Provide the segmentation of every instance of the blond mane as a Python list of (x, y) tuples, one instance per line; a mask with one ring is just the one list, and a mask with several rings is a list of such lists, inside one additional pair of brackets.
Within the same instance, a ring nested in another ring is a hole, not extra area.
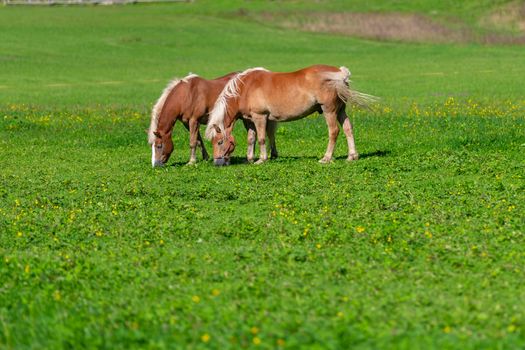
[(153, 144), (155, 140), (155, 135), (153, 134), (157, 129), (160, 116), (165, 103), (167, 98), (171, 92), (178, 84), (182, 82), (186, 82), (190, 79), (199, 76), (190, 72), (188, 75), (181, 79), (176, 78), (172, 79), (163, 91), (161, 95), (154, 106), (152, 110), (150, 126), (148, 132), (148, 140), (149, 144)]
[(224, 120), (227, 110), (227, 99), (237, 97), (239, 93), (239, 84), (242, 83), (242, 78), (251, 72), (259, 70), (267, 71), (265, 68), (259, 67), (248, 69), (234, 76), (225, 86), (214, 105), (214, 106), (209, 115), (209, 119), (205, 134), (207, 139), (210, 140), (216, 135), (215, 125), (219, 127), (222, 133), (224, 133)]

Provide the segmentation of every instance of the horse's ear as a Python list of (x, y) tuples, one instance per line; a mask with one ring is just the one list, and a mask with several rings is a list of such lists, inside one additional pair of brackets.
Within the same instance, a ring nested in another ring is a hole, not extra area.
[(157, 131), (156, 131), (152, 133), (154, 134), (154, 135), (159, 138), (162, 138), (161, 134)]

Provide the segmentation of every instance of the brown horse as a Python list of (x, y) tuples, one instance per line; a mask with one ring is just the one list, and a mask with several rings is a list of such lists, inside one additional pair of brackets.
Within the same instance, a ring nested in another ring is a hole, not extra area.
[[(162, 166), (166, 164), (173, 150), (172, 131), (176, 121), (180, 119), (190, 133), (190, 159), (188, 164), (194, 164), (196, 160), (196, 149), (199, 145), (202, 150), (202, 156), (205, 161), (209, 158), (199, 131), (199, 125), (207, 122), (209, 112), (214, 105), (219, 95), (229, 80), (238, 73), (230, 73), (224, 76), (211, 80), (204, 79), (194, 74), (190, 74), (182, 79), (174, 79), (165, 89), (152, 110), (151, 123), (148, 132), (148, 140), (152, 147), (152, 166)], [(228, 143), (229, 153), (233, 152), (235, 144), (233, 138)]]
[[(199, 125), (207, 122), (209, 112), (212, 108), (221, 92), (227, 83), (232, 77), (236, 76), (238, 71), (212, 80), (206, 80), (194, 74), (190, 74), (182, 79), (174, 79), (165, 89), (152, 110), (151, 123), (148, 132), (148, 140), (152, 147), (152, 166), (163, 166), (168, 160), (173, 150), (172, 131), (176, 121), (181, 120), (190, 133), (190, 156), (189, 165), (196, 163), (196, 150), (197, 146), (201, 147), (203, 160), (208, 160), (208, 155), (199, 131)], [(245, 126), (248, 131), (248, 153), (252, 154), (253, 160), (253, 143), (249, 143), (256, 138), (252, 131), (256, 129), (250, 120), (243, 120)], [(275, 125), (269, 123), (267, 129), (271, 144), (271, 151), (272, 157), (277, 157), (277, 150), (275, 144)], [(230, 155), (234, 150), (235, 143), (232, 135), (225, 144)], [(222, 157), (220, 161), (216, 161), (215, 165), (229, 165), (229, 157)]]
[(324, 65), (315, 65), (290, 73), (274, 73), (262, 68), (252, 68), (238, 74), (228, 82), (218, 98), (214, 107), (210, 114), (209, 122), (206, 131), (206, 137), (212, 140), (215, 161), (230, 155), (231, 151), (230, 142), (234, 142), (231, 136), (234, 123), (239, 118), (243, 118), (252, 122), (255, 129), (260, 147), (260, 157), (257, 163), (263, 163), (268, 159), (265, 144), (265, 132), (269, 123), (291, 121), (306, 117), (314, 112), (323, 113), (328, 126), (329, 138), (327, 149), (320, 163), (327, 163), (331, 161), (339, 129), (337, 122), (342, 126), (347, 139), (348, 149), (348, 161), (358, 159), (351, 123), (345, 111), (346, 103), (364, 106), (376, 99), (372, 96), (361, 93), (349, 88), (350, 71), (345, 67), (340, 68)]

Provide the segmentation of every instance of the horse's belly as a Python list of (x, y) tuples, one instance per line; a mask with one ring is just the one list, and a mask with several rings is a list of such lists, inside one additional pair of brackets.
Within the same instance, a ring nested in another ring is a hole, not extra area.
[(278, 91), (278, 93), (258, 90), (254, 92), (250, 95), (244, 108), (247, 113), (242, 114), (249, 114), (253, 113), (267, 116), (269, 120), (280, 122), (291, 121), (303, 118), (311, 114), (316, 111), (320, 110), (320, 107), (313, 95), (304, 91), (296, 89), (290, 89), (283, 91)]
[(279, 122), (287, 122), (297, 120), (305, 117), (307, 115), (288, 115), (282, 116), (270, 114), (268, 117), (269, 120)]
[(317, 111), (320, 111), (320, 107), (317, 105), (309, 106), (309, 108), (296, 109), (288, 110), (270, 110), (268, 119), (274, 121), (281, 122), (294, 121), (305, 117)]

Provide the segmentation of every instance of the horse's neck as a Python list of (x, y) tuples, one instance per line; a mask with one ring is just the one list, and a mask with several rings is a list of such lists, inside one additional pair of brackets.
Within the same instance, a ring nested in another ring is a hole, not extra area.
[(225, 128), (230, 129), (232, 129), (234, 124), (237, 119), (241, 117), (238, 106), (238, 97), (233, 97), (235, 98), (230, 98), (230, 100), (228, 103), (227, 108), (224, 119), (224, 124)]
[(176, 109), (172, 104), (166, 103), (159, 116), (157, 129), (162, 132), (165, 133), (169, 133), (172, 129), (175, 123), (177, 117), (178, 117)]

